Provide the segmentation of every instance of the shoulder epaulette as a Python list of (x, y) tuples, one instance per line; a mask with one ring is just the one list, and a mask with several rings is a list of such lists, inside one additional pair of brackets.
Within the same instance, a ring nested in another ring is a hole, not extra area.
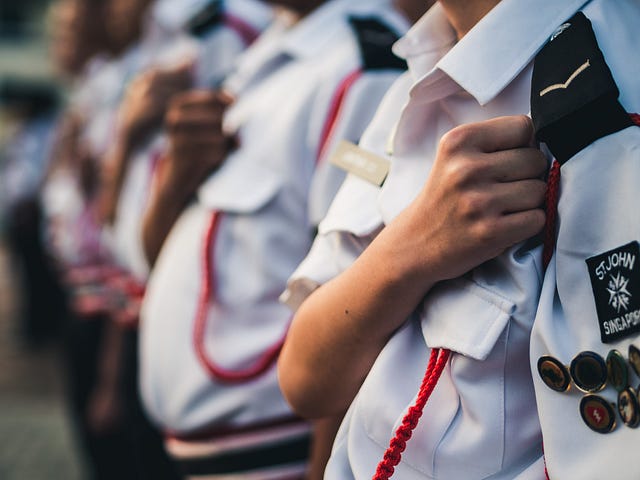
[(630, 118), (618, 100), (619, 90), (597, 42), (591, 23), (581, 11), (559, 27), (535, 58), (532, 81), (531, 102), (531, 112), (538, 139), (546, 143), (556, 159), (562, 164), (584, 148), (599, 139), (633, 125)]
[(223, 6), (221, 0), (211, 0), (196, 14), (189, 20), (186, 28), (189, 33), (197, 37), (203, 36), (205, 34), (213, 27), (219, 24), (222, 20)]
[(392, 47), (399, 37), (393, 30), (378, 19), (373, 17), (362, 18), (350, 17), (349, 22), (354, 30), (360, 49), (364, 70), (375, 70), (388, 69), (405, 70), (407, 67), (406, 62), (393, 54)]

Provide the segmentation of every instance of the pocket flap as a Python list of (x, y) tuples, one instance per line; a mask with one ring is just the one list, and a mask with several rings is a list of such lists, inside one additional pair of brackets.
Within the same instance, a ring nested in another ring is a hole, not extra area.
[(428, 295), (421, 308), (420, 315), (423, 335), (430, 348), (446, 348), (477, 360), (484, 360), (488, 356), (507, 324), (515, 307), (515, 303), (478, 284), (463, 278), (460, 278), (438, 284)]
[(265, 166), (250, 155), (230, 155), (218, 170), (207, 179), (198, 190), (198, 199), (206, 208), (234, 213), (248, 213), (257, 211), (271, 200), (280, 189), (283, 180), (281, 175)]

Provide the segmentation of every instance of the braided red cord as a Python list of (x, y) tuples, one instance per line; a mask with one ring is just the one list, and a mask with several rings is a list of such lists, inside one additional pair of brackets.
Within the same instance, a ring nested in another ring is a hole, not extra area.
[(276, 361), (284, 343), (284, 336), (262, 354), (255, 363), (243, 370), (234, 371), (223, 368), (216, 364), (207, 355), (205, 343), (205, 332), (209, 302), (215, 292), (214, 275), (215, 269), (213, 265), (212, 258), (215, 247), (216, 235), (221, 217), (220, 212), (213, 212), (205, 236), (201, 258), (203, 267), (202, 272), (202, 287), (197, 309), (193, 337), (194, 347), (196, 355), (202, 366), (213, 378), (219, 381), (229, 383), (236, 383), (245, 382), (259, 376), (268, 370)]
[(543, 263), (545, 270), (548, 265), (552, 257), (555, 244), (556, 232), (557, 204), (559, 195), (560, 175), (560, 163), (554, 160), (548, 176), (547, 187), (545, 198), (546, 208), (546, 220), (544, 232)]
[(446, 349), (432, 349), (427, 368), (415, 404), (409, 408), (408, 412), (403, 419), (401, 424), (396, 431), (385, 453), (383, 458), (378, 465), (373, 480), (388, 480), (393, 474), (396, 466), (400, 463), (402, 452), (405, 450), (407, 441), (411, 438), (413, 431), (417, 426), (419, 420), (422, 415), (424, 408), (440, 377), (448, 361), (451, 352)]

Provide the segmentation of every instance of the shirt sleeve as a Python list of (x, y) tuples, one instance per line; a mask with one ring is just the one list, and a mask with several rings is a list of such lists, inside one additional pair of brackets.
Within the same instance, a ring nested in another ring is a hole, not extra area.
[[(385, 93), (402, 72), (397, 70), (386, 70), (382, 71), (355, 71), (345, 77), (339, 85), (333, 90), (327, 113), (327, 105), (322, 109), (326, 112), (322, 116), (324, 123), (322, 129), (325, 134), (321, 136), (321, 142), (318, 148), (317, 166), (310, 187), (308, 207), (308, 213), (311, 224), (317, 226), (324, 217), (344, 178), (344, 172), (331, 164), (330, 157), (340, 141), (345, 140), (355, 143), (359, 142), (364, 132), (375, 113)], [(328, 99), (328, 95), (322, 95), (318, 98)]]
[(350, 266), (373, 240), (380, 230), (380, 229), (366, 236), (358, 236), (342, 231), (334, 231), (316, 236), (313, 244), (307, 256), (297, 268), (288, 281), (287, 288), (280, 297), (281, 302), (289, 306), (295, 312), (306, 298), (317, 288), (340, 274)]

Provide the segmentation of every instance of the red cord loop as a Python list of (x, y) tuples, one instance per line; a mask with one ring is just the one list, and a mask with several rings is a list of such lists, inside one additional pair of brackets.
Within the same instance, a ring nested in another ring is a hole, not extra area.
[(216, 380), (227, 383), (241, 383), (258, 377), (275, 364), (284, 343), (284, 336), (275, 344), (265, 351), (263, 355), (252, 365), (243, 370), (236, 371), (225, 369), (216, 364), (207, 355), (205, 343), (205, 333), (209, 303), (215, 292), (214, 277), (215, 270), (212, 259), (215, 248), (215, 242), (221, 217), (220, 212), (213, 212), (205, 236), (202, 253), (202, 286), (196, 314), (193, 338), (196, 356), (204, 369)]

